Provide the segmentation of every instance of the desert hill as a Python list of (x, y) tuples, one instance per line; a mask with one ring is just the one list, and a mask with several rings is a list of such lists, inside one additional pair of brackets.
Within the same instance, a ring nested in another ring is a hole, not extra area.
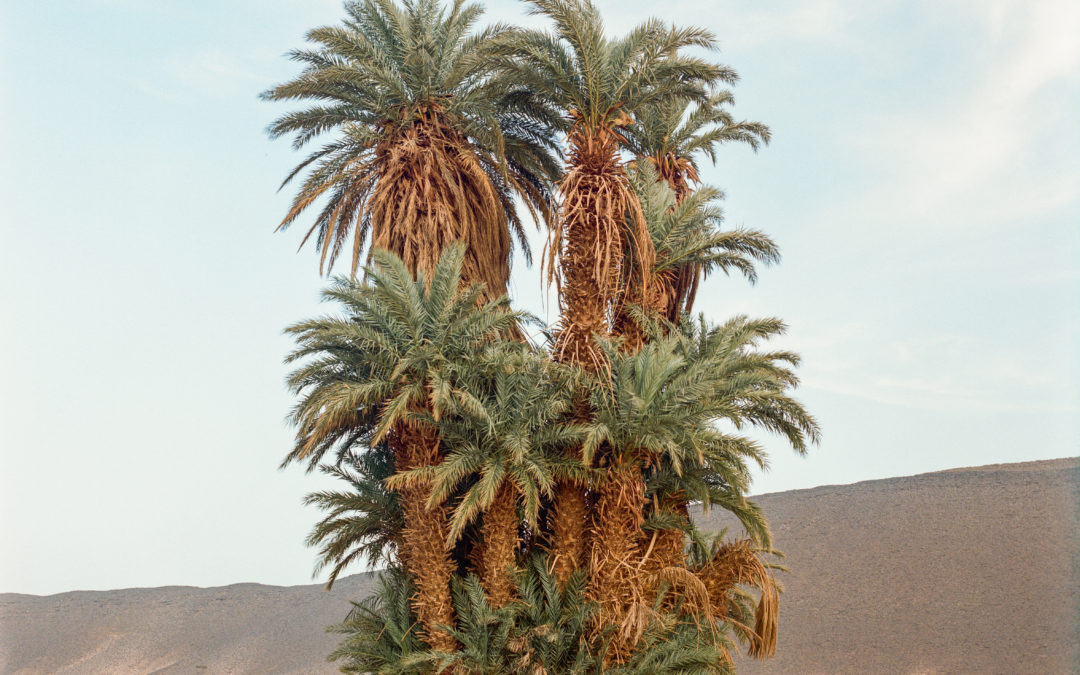
[[(939, 673), (1080, 674), (1080, 458), (971, 468), (758, 496), (773, 525), (777, 544), (793, 572), (784, 577), (778, 657), (763, 663), (740, 661), (740, 673), (873, 673), (905, 675)], [(67, 593), (49, 596), (0, 594), (0, 673), (333, 673), (335, 668), (323, 659), (338, 640), (321, 629), (345, 616), (351, 599), (364, 595), (372, 584), (369, 574), (342, 578), (329, 593), (319, 585), (287, 587), (241, 584), (218, 588), (174, 587)], [(704, 528), (718, 529), (730, 523), (717, 511), (699, 518)]]

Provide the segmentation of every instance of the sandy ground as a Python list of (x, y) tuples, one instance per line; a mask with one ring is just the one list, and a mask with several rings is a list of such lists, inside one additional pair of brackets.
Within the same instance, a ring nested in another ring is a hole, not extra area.
[[(1080, 673), (1080, 458), (990, 466), (766, 495), (757, 498), (772, 521), (777, 545), (787, 556), (778, 655), (768, 662), (739, 661), (740, 673), (862, 673), (907, 675), (949, 673), (1056, 674)], [(208, 589), (181, 587), (67, 593), (49, 596), (0, 594), (0, 673), (332, 673), (335, 668), (323, 660), (338, 639), (321, 629), (342, 619), (353, 599), (370, 589), (370, 577), (358, 575), (340, 580), (331, 593), (318, 585), (283, 587), (244, 584)], [(714, 530), (729, 523), (716, 511), (701, 518), (703, 526)]]

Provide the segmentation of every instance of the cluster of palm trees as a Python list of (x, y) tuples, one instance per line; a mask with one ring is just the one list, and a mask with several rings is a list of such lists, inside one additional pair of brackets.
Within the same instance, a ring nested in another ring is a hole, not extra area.
[[(359, 605), (339, 629), (347, 636), (336, 654), (348, 672), (582, 673), (722, 672), (731, 668), (736, 644), (763, 658), (775, 649), (778, 587), (765, 557), (772, 545), (766, 519), (746, 497), (752, 465), (764, 466), (766, 454), (745, 431), (755, 427), (782, 435), (798, 453), (817, 440), (817, 423), (791, 395), (798, 356), (761, 345), (785, 329), (781, 321), (737, 317), (717, 326), (690, 314), (703, 276), (733, 270), (754, 281), (756, 265), (778, 261), (776, 245), (760, 231), (722, 228), (719, 190), (699, 184), (698, 161), (729, 141), (758, 146), (770, 140), (767, 126), (735, 120), (729, 112), (734, 71), (694, 55), (716, 47), (710, 32), (648, 20), (622, 37), (609, 37), (591, 0), (526, 0), (527, 10), (548, 20), (548, 30), (476, 26), (482, 9), (459, 0), (360, 0), (347, 3), (344, 25), (309, 31), (310, 48), (291, 53), (305, 67), (296, 78), (264, 93), (265, 99), (305, 102), (270, 125), (271, 136), (292, 135), (296, 149), (329, 135), (285, 180), (303, 179), (281, 227), (287, 228), (311, 209), (317, 214), (303, 241), (313, 238), (325, 270), (348, 248), (352, 275), (336, 279), (324, 295), (341, 313), (293, 325), (296, 444), (283, 463), (300, 462), (339, 478), (346, 487), (309, 496), (326, 514), (309, 537), (332, 581), (357, 561), (386, 567), (378, 594)], [(530, 219), (548, 228), (544, 274), (558, 289), (561, 318), (550, 331), (510, 306), (505, 294), (515, 244), (529, 257), (524, 225)], [(746, 539), (707, 538), (695, 529), (689, 514), (692, 503), (727, 509), (743, 523)]]

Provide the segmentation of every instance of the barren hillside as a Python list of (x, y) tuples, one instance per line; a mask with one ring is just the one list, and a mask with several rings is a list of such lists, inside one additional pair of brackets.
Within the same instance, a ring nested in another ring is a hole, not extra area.
[[(772, 521), (777, 543), (793, 572), (784, 578), (779, 653), (772, 662), (740, 664), (740, 672), (755, 673), (1010, 673), (1080, 673), (1080, 605), (1079, 598), (1080, 458), (988, 466), (766, 495), (757, 498)], [(335, 672), (323, 659), (337, 640), (321, 628), (344, 617), (349, 599), (365, 594), (371, 580), (359, 574), (339, 581), (332, 593), (317, 585), (284, 588), (251, 584), (205, 589), (185, 587), (66, 593), (52, 596), (0, 595), (0, 673), (310, 673)], [(727, 523), (716, 511), (702, 521), (710, 529)]]

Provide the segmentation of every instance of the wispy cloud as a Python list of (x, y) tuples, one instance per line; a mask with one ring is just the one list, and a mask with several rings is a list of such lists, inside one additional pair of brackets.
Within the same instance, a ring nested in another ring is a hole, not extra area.
[(1075, 204), (1080, 196), (1080, 167), (1053, 132), (1076, 119), (1080, 61), (1080, 5), (1069, 1), (991, 2), (972, 15), (981, 18), (986, 43), (993, 51), (969, 86), (902, 111), (891, 111), (870, 116), (854, 136), (868, 166), (876, 166), (887, 180), (881, 188), (860, 196), (855, 204), (843, 204), (843, 208), (859, 212), (871, 208), (893, 221), (915, 226), (987, 227), (1043, 216)]

